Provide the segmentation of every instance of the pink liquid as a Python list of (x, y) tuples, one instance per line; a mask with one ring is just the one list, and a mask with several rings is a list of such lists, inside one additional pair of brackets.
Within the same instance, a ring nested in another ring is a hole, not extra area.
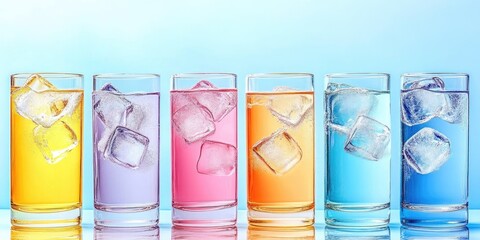
[[(201, 148), (202, 144), (205, 140), (219, 142), (231, 145), (237, 148), (237, 109), (236, 104), (234, 108), (218, 122), (214, 122), (215, 126), (215, 132), (210, 135), (191, 143), (187, 143), (172, 121), (172, 183), (173, 207), (186, 210), (193, 210), (201, 208), (205, 210), (218, 208), (235, 205), (237, 200), (237, 169), (235, 160), (235, 168), (230, 175), (208, 175), (197, 172), (197, 163), (200, 156)], [(211, 92), (230, 93), (236, 100), (237, 96), (236, 90), (207, 90), (185, 91), (172, 91), (171, 94), (172, 99), (176, 99), (176, 97), (191, 96)], [(172, 100), (172, 116), (181, 107), (182, 101), (177, 102)]]

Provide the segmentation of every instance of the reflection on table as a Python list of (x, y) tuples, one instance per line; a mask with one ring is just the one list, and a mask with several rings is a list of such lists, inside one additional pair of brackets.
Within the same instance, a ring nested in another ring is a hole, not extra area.
[(278, 239), (294, 239), (311, 240), (315, 240), (315, 229), (313, 226), (293, 228), (273, 228), (263, 227), (249, 226), (247, 231), (247, 235), (249, 240), (255, 240)]
[(402, 240), (412, 240), (431, 239), (454, 240), (469, 240), (469, 230), (467, 227), (453, 228), (421, 228), (401, 227), (400, 232)]
[(357, 239), (380, 240), (390, 240), (390, 231), (389, 227), (381, 228), (371, 228), (367, 229), (357, 228), (333, 228), (326, 226), (325, 229), (325, 240), (346, 240)]
[(171, 240), (196, 240), (200, 239), (201, 240), (237, 240), (237, 227), (217, 228), (199, 228), (181, 227), (173, 226), (171, 233)]
[(13, 226), (11, 229), (11, 240), (68, 240), (78, 240), (82, 239), (82, 228), (79, 226), (66, 227), (58, 228), (39, 228), (17, 227)]
[(160, 240), (160, 235), (159, 226), (154, 227), (132, 228), (117, 228), (99, 227), (95, 227), (94, 232), (94, 240), (116, 240), (120, 239), (131, 240)]

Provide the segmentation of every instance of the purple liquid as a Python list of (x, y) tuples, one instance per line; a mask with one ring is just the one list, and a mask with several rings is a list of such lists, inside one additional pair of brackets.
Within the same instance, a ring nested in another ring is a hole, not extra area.
[[(141, 94), (114, 94), (117, 96), (125, 99), (129, 101), (143, 112), (143, 117), (137, 129), (132, 130), (148, 138), (149, 142), (147, 148), (146, 153), (136, 168), (120, 164), (106, 157), (101, 147), (101, 139), (112, 135), (113, 127), (108, 128), (101, 119), (99, 114), (94, 110), (93, 113), (94, 151), (95, 201), (95, 208), (103, 210), (109, 210), (129, 208), (146, 208), (158, 206), (159, 200), (159, 93), (143, 93)], [(93, 97), (93, 104), (102, 98), (101, 92), (94, 92)], [(121, 151), (129, 156), (129, 151)], [(107, 145), (113, 142), (109, 139)], [(120, 127), (126, 123), (120, 123)], [(106, 114), (104, 118), (109, 117)]]

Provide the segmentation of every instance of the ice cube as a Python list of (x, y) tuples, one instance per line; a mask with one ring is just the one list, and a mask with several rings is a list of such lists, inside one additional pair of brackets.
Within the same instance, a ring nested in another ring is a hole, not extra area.
[(210, 82), (206, 80), (202, 80), (200, 81), (193, 86), (192, 89), (215, 89), (218, 87), (216, 87)]
[(132, 110), (132, 103), (126, 99), (114, 93), (106, 91), (98, 91), (94, 93), (96, 102), (93, 107), (98, 116), (105, 125), (110, 128), (114, 128), (119, 125), (125, 126), (126, 121), (126, 117)]
[(255, 106), (266, 106), (269, 104), (269, 100), (266, 96), (256, 95), (252, 95), (247, 97), (247, 108), (251, 108)]
[(272, 135), (261, 140), (253, 146), (253, 152), (277, 175), (283, 175), (289, 172), (301, 160), (302, 156), (302, 150), (298, 144), (283, 128), (272, 134)]
[(112, 135), (114, 131), (115, 130), (107, 127), (105, 127), (103, 132), (101, 136), (100, 135), (100, 139), (97, 144), (97, 147), (100, 152), (104, 153), (111, 135)]
[(124, 127), (120, 126), (115, 128), (112, 136), (110, 138), (104, 153), (105, 158), (110, 160), (120, 165), (128, 168), (135, 169), (139, 167), (147, 152), (149, 140), (146, 136)]
[(326, 117), (331, 123), (342, 126), (348, 127), (355, 123), (355, 122), (360, 115), (367, 115), (376, 104), (378, 100), (367, 89), (357, 88), (344, 84), (329, 83), (326, 92), (327, 99), (326, 99), (328, 108)]
[(225, 116), (237, 106), (237, 101), (236, 94), (230, 91), (225, 91), (217, 89), (213, 84), (205, 80), (202, 80), (195, 85), (191, 90), (202, 90), (200, 91), (192, 91), (188, 96), (193, 99), (193, 101), (200, 105), (201, 105), (210, 111), (214, 121), (218, 122), (222, 120)]
[(208, 175), (219, 176), (228, 176), (234, 173), (236, 168), (237, 160), (237, 149), (232, 145), (224, 143), (213, 141), (205, 140), (202, 145), (200, 155), (197, 164), (197, 171), (202, 174)]
[(403, 147), (403, 157), (410, 167), (420, 174), (428, 174), (437, 170), (450, 158), (450, 141), (446, 136), (434, 129), (426, 127), (423, 128), (406, 141)]
[(172, 112), (176, 112), (177, 111), (183, 107), (190, 104), (195, 103), (195, 100), (189, 97), (189, 93), (183, 93), (185, 92), (179, 93), (181, 92), (176, 92), (171, 94), (171, 102)]
[(309, 96), (296, 94), (289, 94), (292, 92), (299, 91), (286, 87), (278, 87), (273, 90), (276, 92), (281, 92), (286, 94), (272, 96), (269, 100), (267, 107), (274, 116), (282, 122), (290, 126), (296, 126), (302, 121), (308, 110), (312, 109), (313, 103), (313, 96)]
[(466, 121), (468, 116), (468, 94), (464, 93), (445, 93), (448, 94), (448, 107), (440, 116), (442, 119), (450, 123), (461, 123)]
[(407, 81), (403, 83), (403, 88), (406, 89), (418, 89), (439, 90), (443, 90), (445, 86), (445, 85), (442, 79), (438, 77), (431, 77), (433, 78), (414, 79), (416, 80)]
[(344, 149), (348, 152), (354, 155), (370, 160), (374, 160), (376, 161), (382, 158), (385, 152), (389, 146), (390, 138), (390, 128), (376, 120), (373, 119), (366, 116), (359, 116), (357, 120), (350, 130)]
[(38, 126), (34, 128), (33, 133), (34, 141), (36, 145), (46, 160), (50, 164), (54, 164), (66, 157), (67, 153), (74, 149), (78, 144), (77, 136), (73, 130), (63, 121), (59, 121), (48, 128), (42, 126)]
[(421, 124), (426, 122), (434, 118), (443, 114), (447, 111), (450, 105), (448, 95), (447, 93), (437, 92), (421, 89), (415, 89), (413, 90), (405, 91), (401, 93), (402, 118), (402, 122), (407, 125), (410, 126)]
[(116, 93), (120, 93), (121, 92), (117, 90), (111, 83), (108, 83), (104, 85), (101, 89), (101, 91), (107, 91)]
[(127, 113), (126, 122), (126, 127), (127, 127), (133, 130), (139, 130), (143, 121), (144, 121), (146, 111), (145, 110), (141, 105), (133, 104), (132, 105), (132, 111)]
[(36, 78), (28, 82), (25, 86), (18, 89), (12, 93), (12, 98), (15, 104), (17, 112), (22, 116), (33, 121), (37, 124), (47, 128), (51, 126), (64, 116), (72, 114), (81, 100), (82, 93), (78, 92), (69, 92), (69, 93), (52, 88), (50, 83), (46, 82), (41, 82)]
[(47, 80), (39, 75), (37, 74), (32, 74), (27, 80), (25, 84), (25, 86), (27, 86), (33, 91), (38, 93), (41, 92), (49, 90), (54, 90), (57, 88)]
[(187, 143), (191, 143), (199, 140), (204, 138), (209, 135), (213, 134), (215, 130), (215, 126), (211, 116), (208, 110), (201, 106), (194, 104), (189, 104), (176, 111), (173, 115), (172, 120), (174, 125), (176, 129), (181, 135)]

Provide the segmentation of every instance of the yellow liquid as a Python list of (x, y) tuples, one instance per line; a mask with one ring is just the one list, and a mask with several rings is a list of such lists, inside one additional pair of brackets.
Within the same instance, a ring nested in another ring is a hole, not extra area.
[[(65, 211), (81, 207), (81, 186), (83, 127), (82, 117), (83, 115), (83, 90), (56, 90), (51, 92), (72, 93), (81, 93), (81, 99), (71, 115), (65, 115), (54, 124), (63, 121), (73, 131), (76, 136), (78, 143), (72, 150), (66, 153), (62, 159), (55, 163), (49, 163), (44, 156), (35, 142), (34, 137), (34, 130), (37, 126), (33, 121), (22, 116), (18, 113), (12, 98), (11, 101), (11, 200), (12, 208), (19, 211), (32, 213)], [(64, 133), (52, 127), (49, 131), (45, 140), (54, 148), (60, 146), (65, 145), (65, 135)]]
[(307, 112), (302, 121), (295, 127), (287, 127), (287, 133), (295, 140), (302, 151), (302, 158), (294, 167), (284, 174), (280, 175), (276, 174), (261, 160), (253, 153), (253, 147), (256, 143), (282, 128), (286, 126), (264, 105), (271, 99), (280, 100), (288, 103), (288, 98), (294, 96), (303, 96), (313, 101), (313, 92), (303, 92), (301, 93), (251, 93), (247, 94), (247, 125), (248, 187), (248, 205), (249, 209), (265, 212), (280, 213), (299, 212), (309, 210), (314, 208), (314, 119), (313, 108)]

